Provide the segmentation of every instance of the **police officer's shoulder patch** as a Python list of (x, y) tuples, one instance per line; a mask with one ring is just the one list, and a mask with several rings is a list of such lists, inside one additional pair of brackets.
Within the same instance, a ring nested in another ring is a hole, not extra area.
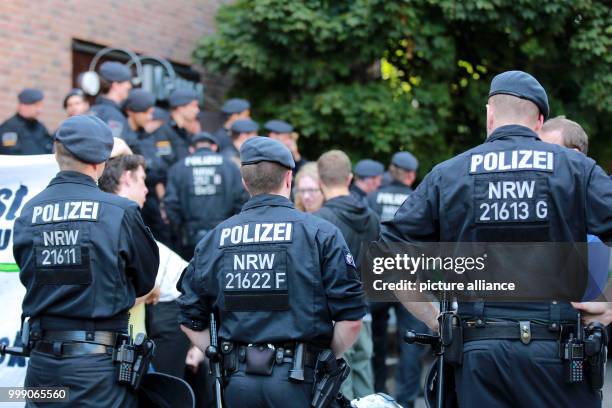
[(2, 146), (5, 147), (12, 147), (16, 145), (18, 140), (18, 134), (15, 132), (7, 132), (2, 134)]

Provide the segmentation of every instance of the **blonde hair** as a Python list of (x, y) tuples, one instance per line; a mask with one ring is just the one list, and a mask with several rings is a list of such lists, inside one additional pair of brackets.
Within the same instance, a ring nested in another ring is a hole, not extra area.
[[(309, 162), (302, 166), (296, 175), (293, 183), (296, 189), (299, 184), (300, 180), (305, 177), (309, 177), (316, 181), (320, 184), (320, 181), (316, 162)], [(299, 194), (294, 193), (294, 202), (296, 209), (305, 212), (306, 210), (302, 202), (301, 197)]]
[(332, 150), (321, 155), (317, 162), (317, 167), (319, 174), (319, 178), (324, 185), (330, 187), (344, 186), (350, 180), (351, 172), (351, 163), (349, 158), (343, 151), (337, 150)]

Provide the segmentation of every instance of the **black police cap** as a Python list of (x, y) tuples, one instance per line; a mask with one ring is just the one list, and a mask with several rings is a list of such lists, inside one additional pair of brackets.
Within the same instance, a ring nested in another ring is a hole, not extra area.
[(132, 89), (125, 103), (125, 109), (130, 111), (137, 112), (145, 112), (149, 109), (154, 106), (155, 102), (155, 97), (152, 93), (147, 91), (143, 89)]
[(250, 109), (250, 104), (247, 100), (234, 98), (235, 99), (230, 99), (225, 102), (222, 107), (221, 110), (223, 113), (228, 114), (240, 113), (246, 110)]
[(395, 166), (405, 170), (412, 171), (416, 171), (418, 168), (418, 161), (411, 153), (407, 152), (398, 152), (393, 155), (391, 163)]
[(130, 81), (132, 78), (132, 73), (130, 69), (125, 65), (121, 63), (113, 61), (106, 61), (100, 66), (99, 71), (100, 76), (107, 80), (111, 82), (121, 82)]
[(73, 88), (68, 92), (64, 98), (63, 103), (64, 110), (67, 107), (68, 99), (74, 96), (79, 96), (83, 98), (85, 98), (85, 96), (84, 91), (78, 88)]
[(28, 105), (36, 103), (40, 101), (44, 98), (44, 94), (41, 90), (33, 88), (24, 88), (18, 95), (18, 99), (20, 103)]
[(104, 162), (110, 157), (112, 150), (114, 141), (110, 127), (100, 119), (92, 115), (78, 115), (69, 118), (62, 123), (54, 136), (56, 141), (60, 143), (77, 158), (83, 162), (96, 164)]
[(249, 133), (256, 132), (260, 129), (258, 123), (250, 119), (243, 119), (234, 121), (231, 126), (231, 131), (237, 133)]
[(358, 161), (354, 168), (354, 172), (357, 177), (362, 178), (372, 177), (382, 175), (384, 172), (384, 165), (377, 161), (370, 159), (365, 159)]
[(280, 164), (288, 169), (292, 169), (295, 167), (295, 163), (291, 153), (283, 144), (276, 140), (265, 137), (258, 136), (249, 139), (243, 143), (240, 149), (241, 164), (245, 165), (258, 163), (263, 161), (274, 162)]
[(195, 134), (191, 137), (191, 145), (195, 145), (199, 142), (210, 142), (217, 145), (219, 144), (218, 138), (214, 135), (207, 132), (202, 131)]
[(174, 108), (186, 105), (190, 103), (195, 100), (198, 100), (198, 96), (194, 90), (186, 88), (178, 88), (180, 89), (173, 90), (170, 94), (168, 98), (169, 107)]
[(528, 100), (534, 103), (539, 109), (545, 120), (549, 117), (549, 106), (546, 92), (540, 83), (532, 76), (525, 72), (516, 70), (514, 71), (506, 71), (494, 77), (491, 83), (489, 97), (499, 94), (505, 94)]
[(271, 120), (267, 122), (266, 122), (264, 126), (264, 127), (268, 132), (279, 133), (290, 133), (293, 131), (293, 127), (288, 123), (284, 121), (280, 120)]

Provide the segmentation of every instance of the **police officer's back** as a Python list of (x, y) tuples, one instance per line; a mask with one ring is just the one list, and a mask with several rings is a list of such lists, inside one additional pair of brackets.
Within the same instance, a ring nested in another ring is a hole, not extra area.
[(239, 212), (245, 200), (245, 194), (242, 184), (239, 170), (235, 163), (217, 152), (218, 141), (215, 136), (205, 132), (201, 132), (192, 137), (192, 154), (178, 162), (170, 169), (164, 201), (169, 221), (173, 227), (180, 229), (181, 243), (181, 251), (184, 258), (189, 259), (193, 256), (193, 251), (196, 244), (205, 234), (227, 218)]
[(413, 191), (411, 187), (416, 178), (416, 171), (418, 168), (418, 161), (410, 152), (399, 152), (393, 155), (389, 170), (392, 180), (390, 183), (381, 187), (375, 192), (368, 194), (368, 205), (381, 217), (381, 221), (385, 221), (391, 219), (397, 210), (405, 200), (409, 194)]
[[(194, 257), (178, 283), (183, 295), (178, 300), (181, 307), (181, 322), (191, 341), (203, 350), (208, 342), (207, 326), (210, 312), (217, 311), (220, 322), (219, 337), (225, 368), (229, 375), (225, 392), (225, 403), (230, 407), (259, 407), (310, 406), (314, 362), (319, 350), (329, 348), (339, 355), (355, 341), (365, 310), (363, 294), (350, 253), (338, 229), (326, 221), (296, 210), (288, 198), (291, 186), (293, 160), (289, 151), (278, 142), (268, 138), (256, 137), (244, 143), (241, 149), (242, 177), (252, 197), (243, 207), (241, 212), (220, 224), (199, 242)], [(294, 362), (294, 354), (303, 349), (304, 381), (289, 380)]]
[(148, 293), (153, 287), (159, 260), (157, 246), (140, 218), (137, 203), (100, 191), (96, 183), (111, 152), (113, 141), (110, 129), (100, 119), (90, 116), (75, 116), (63, 122), (56, 134), (56, 156), (61, 170), (45, 189), (26, 204), (15, 223), (14, 254), (26, 292), (22, 306), (24, 316), (30, 317), (30, 339), (35, 341), (24, 386), (32, 387), (43, 386), (69, 387), (71, 405), (83, 405), (124, 407), (134, 405), (134, 396), (126, 387), (117, 385), (116, 369), (110, 355), (118, 333), (127, 333), (127, 311), (134, 303), (135, 297)]
[[(605, 241), (612, 237), (612, 181), (594, 161), (575, 151), (543, 142), (536, 134), (549, 110), (545, 91), (533, 77), (521, 71), (509, 71), (495, 77), (492, 82), (487, 109), (487, 140), (482, 144), (435, 167), (407, 199), (391, 221), (383, 224), (382, 239), (387, 242), (408, 241), (477, 242), (584, 242), (586, 233), (597, 235)], [(485, 302), (461, 302), (458, 312), (464, 319), (463, 364), (455, 369), (459, 406), (601, 406), (599, 394), (590, 390), (588, 382), (566, 385), (559, 353), (560, 328), (576, 324), (576, 312), (569, 303), (551, 302), (513, 303)], [(420, 317), (432, 326), (436, 316), (429, 313)], [(494, 190), (500, 184), (506, 192)], [(503, 205), (509, 212), (500, 211)], [(523, 321), (521, 330), (517, 321)]]
[(51, 153), (52, 149), (52, 140), (45, 126), (37, 120), (42, 111), (44, 94), (39, 89), (26, 88), (19, 93), (18, 100), (17, 113), (0, 125), (0, 154), (15, 155), (30, 155)]

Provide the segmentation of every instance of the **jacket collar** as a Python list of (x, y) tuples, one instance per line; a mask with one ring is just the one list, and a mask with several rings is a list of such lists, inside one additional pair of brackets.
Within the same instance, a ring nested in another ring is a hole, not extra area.
[(506, 125), (498, 128), (493, 131), (489, 136), (485, 142), (492, 142), (496, 140), (509, 138), (514, 137), (526, 137), (535, 139), (540, 140), (538, 135), (532, 130), (524, 126), (520, 125)]
[(265, 206), (278, 206), (290, 208), (294, 208), (293, 203), (287, 198), (283, 196), (271, 194), (261, 194), (251, 198), (243, 205), (242, 212), (246, 211), (250, 209)]

